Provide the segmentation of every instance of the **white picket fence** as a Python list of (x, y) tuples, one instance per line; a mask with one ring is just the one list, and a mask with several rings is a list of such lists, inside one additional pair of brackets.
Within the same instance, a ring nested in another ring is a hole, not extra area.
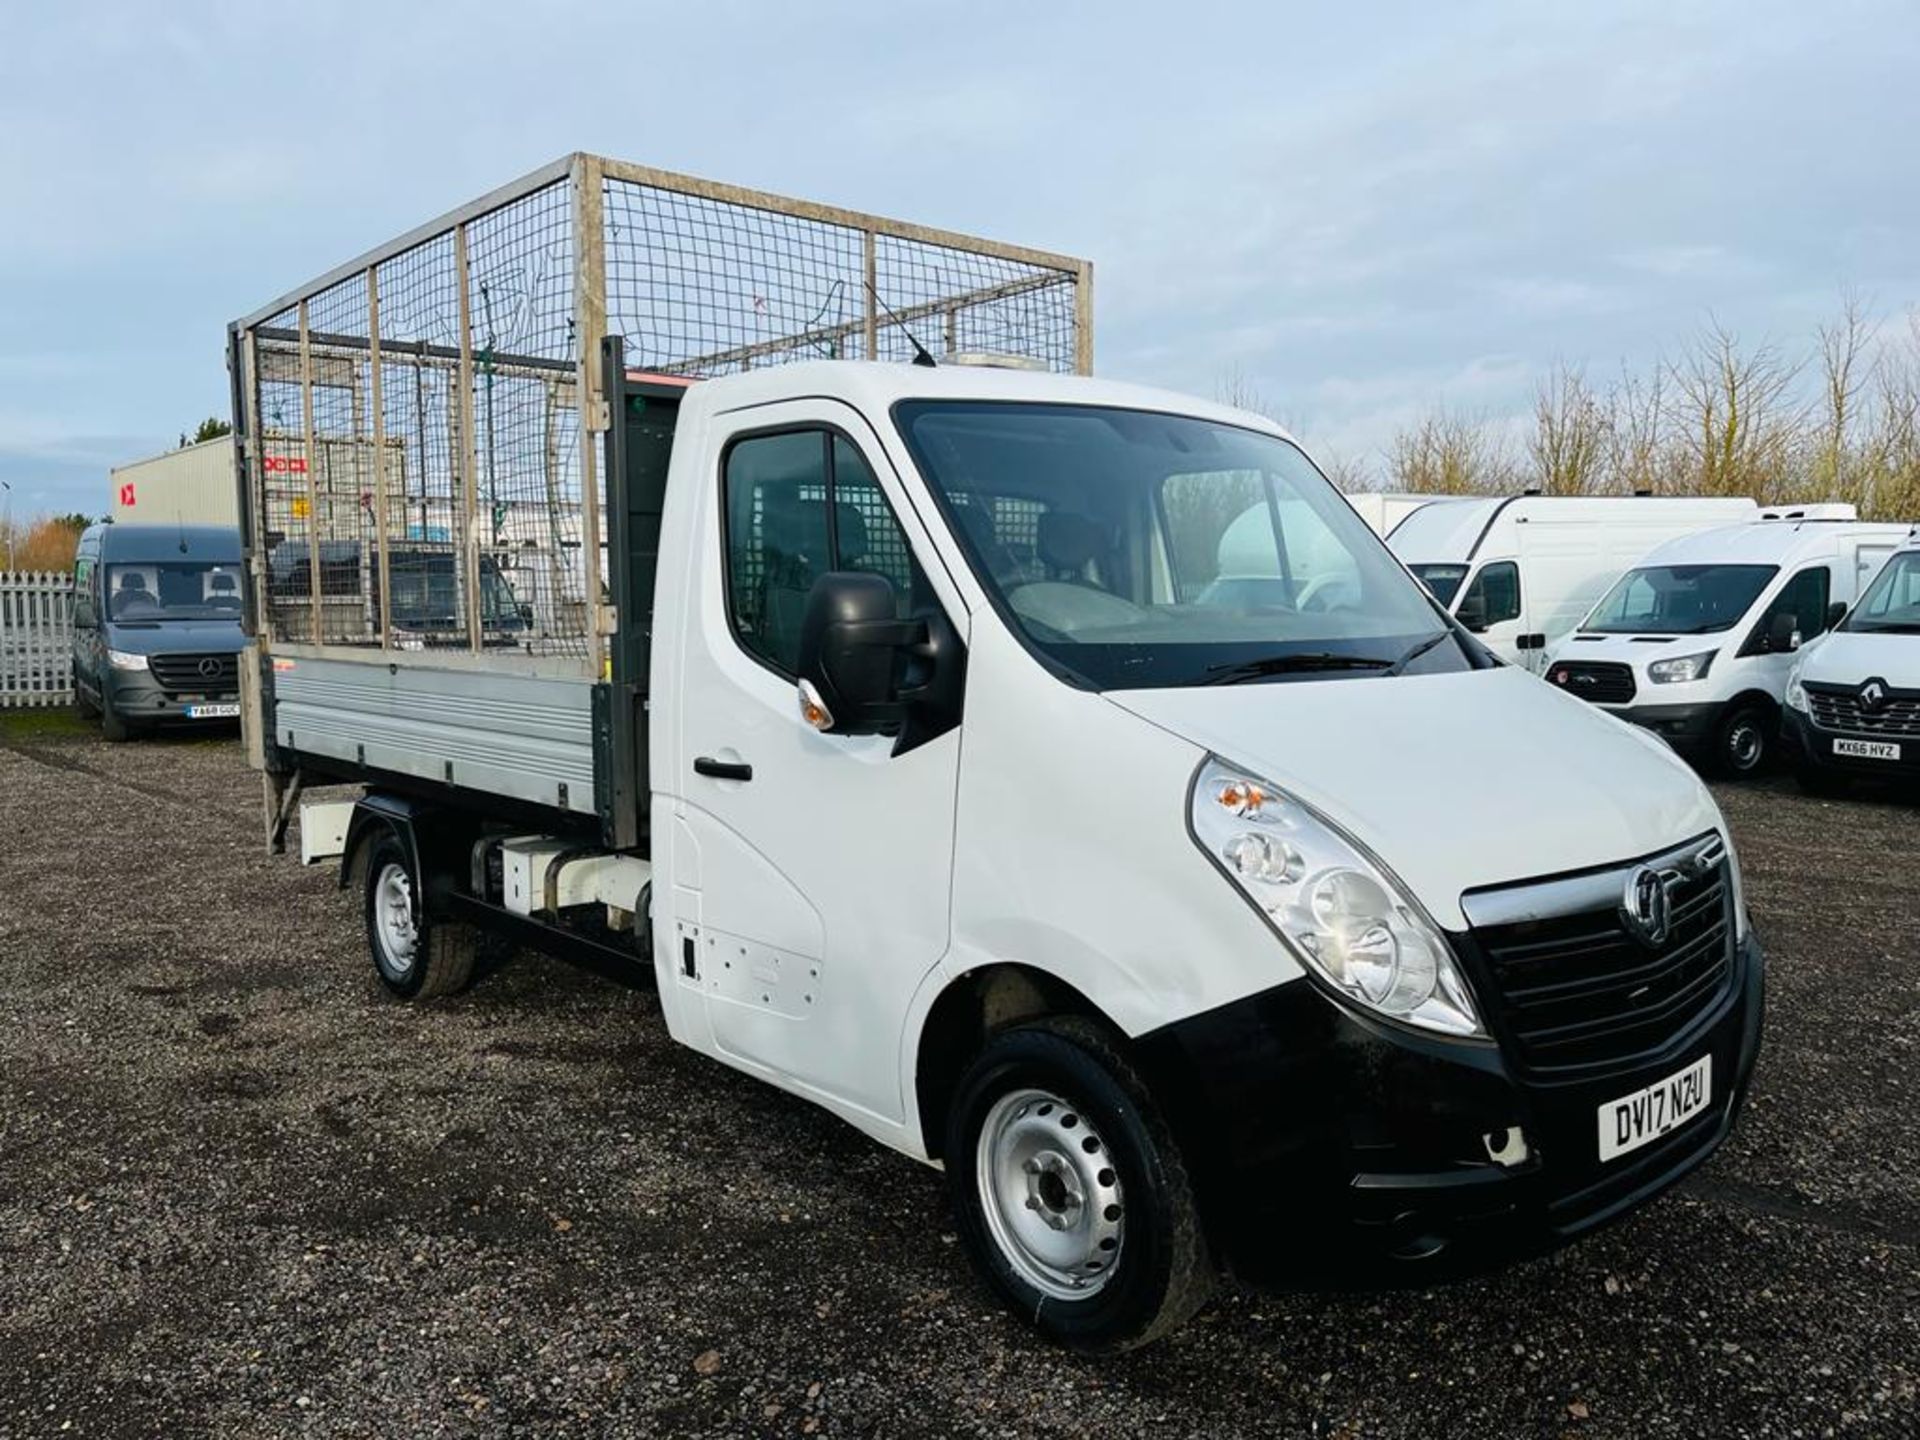
[(64, 706), (73, 703), (71, 652), (71, 606), (72, 576), (60, 573), (0, 573), (0, 708)]

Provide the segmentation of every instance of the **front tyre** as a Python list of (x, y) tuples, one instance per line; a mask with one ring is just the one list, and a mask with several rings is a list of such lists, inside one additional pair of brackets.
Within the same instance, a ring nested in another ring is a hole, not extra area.
[(948, 1118), (945, 1153), (959, 1230), (976, 1264), (1012, 1310), (1051, 1338), (1084, 1353), (1111, 1353), (1144, 1345), (1175, 1329), (1206, 1302), (1215, 1280), (1183, 1157), (1143, 1082), (1106, 1030), (1086, 1020), (1064, 1017), (1004, 1031), (989, 1040), (962, 1077)]
[(1735, 708), (1722, 720), (1715, 733), (1714, 763), (1716, 769), (1727, 778), (1746, 779), (1758, 774), (1771, 756), (1775, 726), (1774, 716), (1762, 706), (1750, 704)]
[(421, 884), (408, 849), (392, 831), (385, 831), (370, 842), (364, 864), (366, 929), (375, 970), (386, 991), (400, 998), (421, 999), (456, 993), (466, 988), (473, 976), (479, 933), (472, 927), (433, 919), (424, 912)]

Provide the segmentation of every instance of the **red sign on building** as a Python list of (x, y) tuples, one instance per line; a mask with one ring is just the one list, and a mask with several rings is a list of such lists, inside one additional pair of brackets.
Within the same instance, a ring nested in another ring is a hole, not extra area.
[(135, 506), (136, 500), (135, 484), (131, 482), (123, 482), (119, 488), (119, 505), (124, 508), (131, 508)]

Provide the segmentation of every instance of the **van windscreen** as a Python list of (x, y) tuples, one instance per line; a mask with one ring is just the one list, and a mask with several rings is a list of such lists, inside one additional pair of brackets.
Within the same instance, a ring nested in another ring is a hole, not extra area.
[(1706, 564), (1639, 567), (1626, 573), (1596, 606), (1580, 629), (1592, 633), (1702, 634), (1728, 630), (1740, 620), (1779, 570), (1773, 565)]
[(1450, 606), (1468, 570), (1467, 565), (1450, 563), (1430, 563), (1426, 564), (1409, 564), (1409, 568), (1443, 605)]
[(241, 570), (238, 564), (141, 562), (111, 565), (106, 571), (107, 611), (112, 622), (239, 619), (242, 609)]

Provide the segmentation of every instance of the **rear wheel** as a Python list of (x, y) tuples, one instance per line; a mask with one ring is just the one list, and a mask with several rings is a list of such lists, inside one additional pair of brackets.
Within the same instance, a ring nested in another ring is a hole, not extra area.
[(422, 904), (422, 887), (407, 846), (389, 830), (371, 841), (364, 864), (366, 925), (371, 955), (380, 981), (389, 992), (401, 998), (426, 998), (459, 992), (471, 982), (478, 946), (477, 929), (428, 917)]
[(1205, 1304), (1215, 1279), (1183, 1157), (1144, 1084), (1106, 1030), (1083, 1019), (1054, 1019), (1005, 1031), (989, 1040), (963, 1076), (948, 1120), (945, 1153), (959, 1228), (975, 1262), (1013, 1311), (1062, 1344), (1094, 1354), (1135, 1348), (1170, 1332)]
[(1733, 709), (1721, 722), (1716, 732), (1714, 759), (1716, 769), (1730, 778), (1743, 779), (1757, 774), (1770, 758), (1775, 728), (1774, 717), (1762, 705), (1746, 704)]

